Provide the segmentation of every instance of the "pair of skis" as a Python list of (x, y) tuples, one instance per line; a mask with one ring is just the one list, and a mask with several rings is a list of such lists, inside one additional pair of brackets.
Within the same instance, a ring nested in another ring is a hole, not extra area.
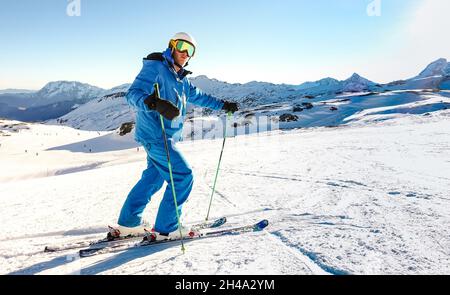
[[(46, 246), (44, 252), (55, 252), (76, 249), (80, 249), (79, 252), (80, 257), (87, 257), (99, 254), (125, 250), (142, 247), (147, 247), (176, 242), (180, 242), (180, 239), (155, 240), (140, 236), (114, 238), (107, 236), (106, 238), (95, 241), (85, 241), (67, 245), (59, 246)], [(213, 221), (206, 221), (192, 226), (192, 228), (196, 233), (196, 235), (182, 238), (185, 240), (192, 240), (234, 234), (238, 234), (247, 232), (260, 231), (268, 226), (268, 220), (262, 220), (254, 224), (251, 224), (222, 229), (217, 229), (226, 223), (227, 219), (223, 217)]]

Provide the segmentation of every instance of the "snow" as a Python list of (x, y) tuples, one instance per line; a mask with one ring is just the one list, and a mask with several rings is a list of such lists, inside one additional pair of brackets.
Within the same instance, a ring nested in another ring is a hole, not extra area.
[(333, 78), (328, 77), (317, 81), (311, 82), (305, 82), (298, 86), (298, 89), (307, 89), (315, 87), (331, 87), (335, 86), (339, 84), (339, 81)]
[(113, 130), (120, 127), (124, 123), (134, 121), (135, 116), (133, 111), (128, 104), (124, 96), (126, 92), (120, 92), (102, 97), (101, 98), (92, 100), (78, 107), (69, 113), (57, 119), (48, 121), (47, 123), (52, 125), (59, 124), (67, 125), (74, 128), (93, 131), (106, 130)]
[(41, 89), (36, 93), (36, 97), (33, 106), (40, 104), (49, 104), (53, 101), (57, 101), (63, 98), (70, 100), (71, 99), (85, 99), (100, 96), (103, 90), (100, 88), (87, 84), (78, 82), (70, 81), (57, 81), (53, 82), (49, 82)]
[[(349, 118), (360, 118), (355, 115), (362, 111), (366, 113), (372, 113), (385, 107), (389, 107), (399, 113), (424, 113), (448, 107), (450, 102), (446, 96), (446, 91), (438, 91), (432, 92), (426, 89), (408, 89), (388, 91), (366, 91), (373, 83), (355, 74), (346, 83), (351, 86), (353, 90), (360, 89), (360, 92), (344, 92), (338, 95), (334, 94), (310, 98), (306, 98), (296, 92), (291, 92), (287, 97), (282, 89), (269, 90), (275, 94), (263, 94), (252, 103), (241, 103), (241, 110), (235, 114), (239, 127), (249, 126), (254, 127), (254, 121), (262, 117), (269, 117), (277, 122), (284, 115), (294, 115), (298, 118), (293, 122), (281, 122), (279, 127), (283, 129), (311, 127), (336, 126), (347, 123)], [(78, 107), (71, 112), (55, 120), (49, 120), (46, 124), (68, 126), (79, 129), (92, 131), (113, 130), (118, 128), (124, 123), (134, 121), (134, 110), (128, 106), (125, 97), (125, 92), (117, 92), (89, 102)], [(212, 130), (216, 128), (210, 123), (217, 120), (218, 111), (205, 114), (198, 108), (193, 109), (188, 105), (187, 121), (184, 136), (186, 140)], [(224, 89), (218, 88), (210, 88), (208, 92), (217, 97), (225, 97), (230, 89)], [(430, 93), (442, 97), (429, 102), (425, 108), (418, 108), (423, 105), (422, 101), (427, 101)], [(311, 104), (312, 108), (308, 108), (303, 104)], [(194, 123), (200, 127), (191, 127)]]
[(342, 91), (343, 92), (359, 92), (368, 90), (376, 84), (360, 76), (356, 73), (355, 72), (352, 76), (343, 82)]
[(441, 58), (433, 62), (424, 69), (416, 78), (424, 77), (428, 77), (439, 76), (445, 75), (446, 71), (446, 70), (449, 66), (446, 59), (445, 58)]
[(445, 84), (450, 74), (450, 64), (445, 58), (441, 58), (431, 63), (418, 75), (412, 78), (408, 79), (404, 81), (398, 85), (391, 85), (385, 88), (390, 90), (401, 89), (445, 89), (447, 88), (446, 84)]
[[(450, 99), (439, 95), (428, 95), (422, 95), (423, 100), (406, 103), (397, 105), (369, 108), (352, 115), (345, 118), (344, 121), (357, 120), (362, 118), (370, 114), (374, 114), (386, 112), (411, 113), (415, 110), (420, 109), (427, 106), (436, 106), (438, 109), (441, 108), (441, 104), (448, 104), (450, 107)], [(418, 111), (421, 113), (426, 113), (426, 111)]]
[[(153, 248), (144, 248), (78, 259), (74, 250), (57, 253), (42, 253), (44, 246), (102, 237), (108, 224), (115, 224), (119, 211), (128, 192), (139, 178), (145, 166), (145, 152), (134, 144), (131, 133), (122, 138), (115, 132), (80, 131), (69, 127), (13, 122), (1, 120), (0, 149), (0, 198), (2, 230), (0, 234), (0, 274), (319, 274), (444, 274), (450, 272), (450, 177), (450, 110), (441, 110), (425, 115), (371, 113), (340, 127), (281, 130), (227, 138), (212, 211), (212, 217), (228, 216), (229, 226), (252, 222), (265, 218), (271, 222), (264, 232), (186, 242), (187, 252), (183, 256), (179, 245), (164, 245)], [(222, 143), (221, 139), (180, 142), (179, 147), (193, 167), (196, 179), (193, 191), (184, 208), (182, 219), (187, 223), (203, 220), (206, 214), (214, 174)], [(146, 219), (154, 220), (163, 190), (155, 195), (144, 213)], [(382, 115), (391, 117), (389, 121), (360, 120)], [(438, 99), (430, 93), (428, 100)], [(3, 126), (17, 124), (15, 129)]]
[[(254, 81), (246, 84), (231, 84), (202, 76), (194, 77), (191, 82), (217, 98), (237, 100), (242, 107), (229, 122), (218, 113), (189, 108), (183, 134), (185, 141), (177, 144), (194, 169), (196, 179), (192, 194), (184, 208), (182, 219), (185, 223), (200, 222), (205, 217), (222, 140), (224, 122), (228, 122), (228, 136), (210, 218), (228, 216), (227, 226), (247, 224), (267, 217), (271, 223), (265, 232), (187, 242), (187, 253), (182, 256), (179, 245), (163, 245), (153, 248), (124, 251), (78, 260), (75, 250), (58, 253), (42, 253), (44, 246), (104, 237), (107, 225), (114, 225), (123, 202), (145, 167), (145, 152), (133, 139), (133, 132), (120, 137), (118, 130), (122, 123), (134, 121), (134, 112), (127, 104), (124, 96), (130, 84), (124, 84), (108, 90), (77, 82), (59, 81), (50, 83), (36, 93), (18, 93), (8, 90), (0, 96), (0, 110), (5, 114), (54, 117), (58, 113), (66, 114), (41, 124), (0, 119), (0, 204), (2, 208), (0, 240), (0, 274), (346, 274), (444, 274), (450, 271), (450, 196), (450, 124), (450, 63), (440, 58), (412, 79), (379, 85), (355, 74), (343, 81), (328, 78), (299, 85), (274, 84)], [(154, 220), (162, 194), (162, 189), (153, 198), (144, 214), (146, 219)]]

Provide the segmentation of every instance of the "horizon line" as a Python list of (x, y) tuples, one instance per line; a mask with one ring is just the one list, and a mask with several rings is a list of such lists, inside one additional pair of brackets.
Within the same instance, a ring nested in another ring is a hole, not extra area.
[[(352, 77), (355, 74), (376, 84), (380, 84), (380, 85), (412, 78), (420, 74), (420, 73), (412, 77), (398, 80), (394, 80), (389, 82), (384, 83), (380, 83), (372, 80), (355, 72), (351, 76), (343, 80), (336, 79), (336, 78), (328, 76), (317, 80), (310, 80), (304, 81), (298, 84), (282, 83), (271, 82), (269, 81), (252, 80), (245, 82), (233, 82), (227, 81), (212, 77), (207, 77), (209, 75), (203, 74), (190, 78), (193, 79), (200, 77), (205, 77), (210, 80), (214, 80), (225, 83), (230, 84), (236, 84), (243, 85), (251, 83), (263, 83), (276, 85), (299, 86), (306, 83), (312, 83), (320, 81), (326, 79), (333, 79), (339, 81), (345, 81)], [(47, 84), (57, 82), (75, 82), (85, 84), (106, 90), (114, 88), (120, 86), (128, 84), (132, 84), (132, 82), (127, 82), (114, 85), (116, 86), (108, 87), (99, 86), (90, 82), (85, 82), (81, 80), (73, 80), (59, 79), (46, 82), (43, 86), (37, 89), (30, 88), (16, 87), (11, 87), (0, 89), (0, 91), (9, 91), (13, 90), (30, 91), (38, 91), (44, 88)], [(432, 62), (428, 63), (422, 71), (432, 64), (442, 59), (446, 60), (448, 64), (448, 59), (442, 57), (433, 60)]]

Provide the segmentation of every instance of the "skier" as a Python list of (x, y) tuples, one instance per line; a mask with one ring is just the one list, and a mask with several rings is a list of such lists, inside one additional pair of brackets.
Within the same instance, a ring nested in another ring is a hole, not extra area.
[[(142, 214), (152, 195), (158, 191), (163, 185), (164, 181), (168, 183), (158, 211), (153, 229), (160, 239), (173, 238), (179, 238), (180, 232), (178, 225), (176, 210), (181, 214), (182, 206), (190, 194), (193, 184), (193, 174), (191, 168), (175, 144), (181, 137), (184, 117), (186, 113), (186, 102), (209, 108), (233, 113), (238, 110), (238, 105), (234, 102), (220, 100), (203, 92), (190, 83), (187, 77), (191, 72), (185, 69), (196, 50), (197, 44), (193, 37), (188, 33), (178, 32), (170, 39), (168, 47), (164, 52), (149, 54), (143, 61), (143, 67), (126, 94), (127, 101), (136, 111), (136, 120), (135, 139), (143, 146), (147, 153), (147, 167), (143, 172), (141, 178), (130, 192), (121, 210), (118, 221), (120, 236), (139, 235), (145, 234), (145, 230), (152, 230), (151, 225), (147, 222), (142, 220)], [(170, 178), (167, 158), (160, 118), (161, 114), (164, 118), (164, 125), (166, 133), (178, 208), (175, 207)], [(186, 235), (190, 232), (189, 228), (181, 226), (181, 234)], [(160, 99), (154, 89), (154, 83), (158, 83), (160, 90)]]

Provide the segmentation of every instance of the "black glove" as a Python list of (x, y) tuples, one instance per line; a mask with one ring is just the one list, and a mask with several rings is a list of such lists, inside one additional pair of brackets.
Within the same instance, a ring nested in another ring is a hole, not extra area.
[(148, 107), (150, 110), (154, 110), (161, 114), (164, 117), (169, 120), (173, 120), (175, 117), (179, 116), (180, 112), (179, 110), (174, 104), (169, 101), (161, 99), (156, 96), (156, 91), (155, 91), (144, 100), (144, 102)]
[(232, 112), (232, 113), (236, 112), (239, 108), (238, 109), (238, 104), (234, 102), (224, 101), (222, 102), (224, 103), (222, 109), (223, 110), (225, 110), (227, 112)]

